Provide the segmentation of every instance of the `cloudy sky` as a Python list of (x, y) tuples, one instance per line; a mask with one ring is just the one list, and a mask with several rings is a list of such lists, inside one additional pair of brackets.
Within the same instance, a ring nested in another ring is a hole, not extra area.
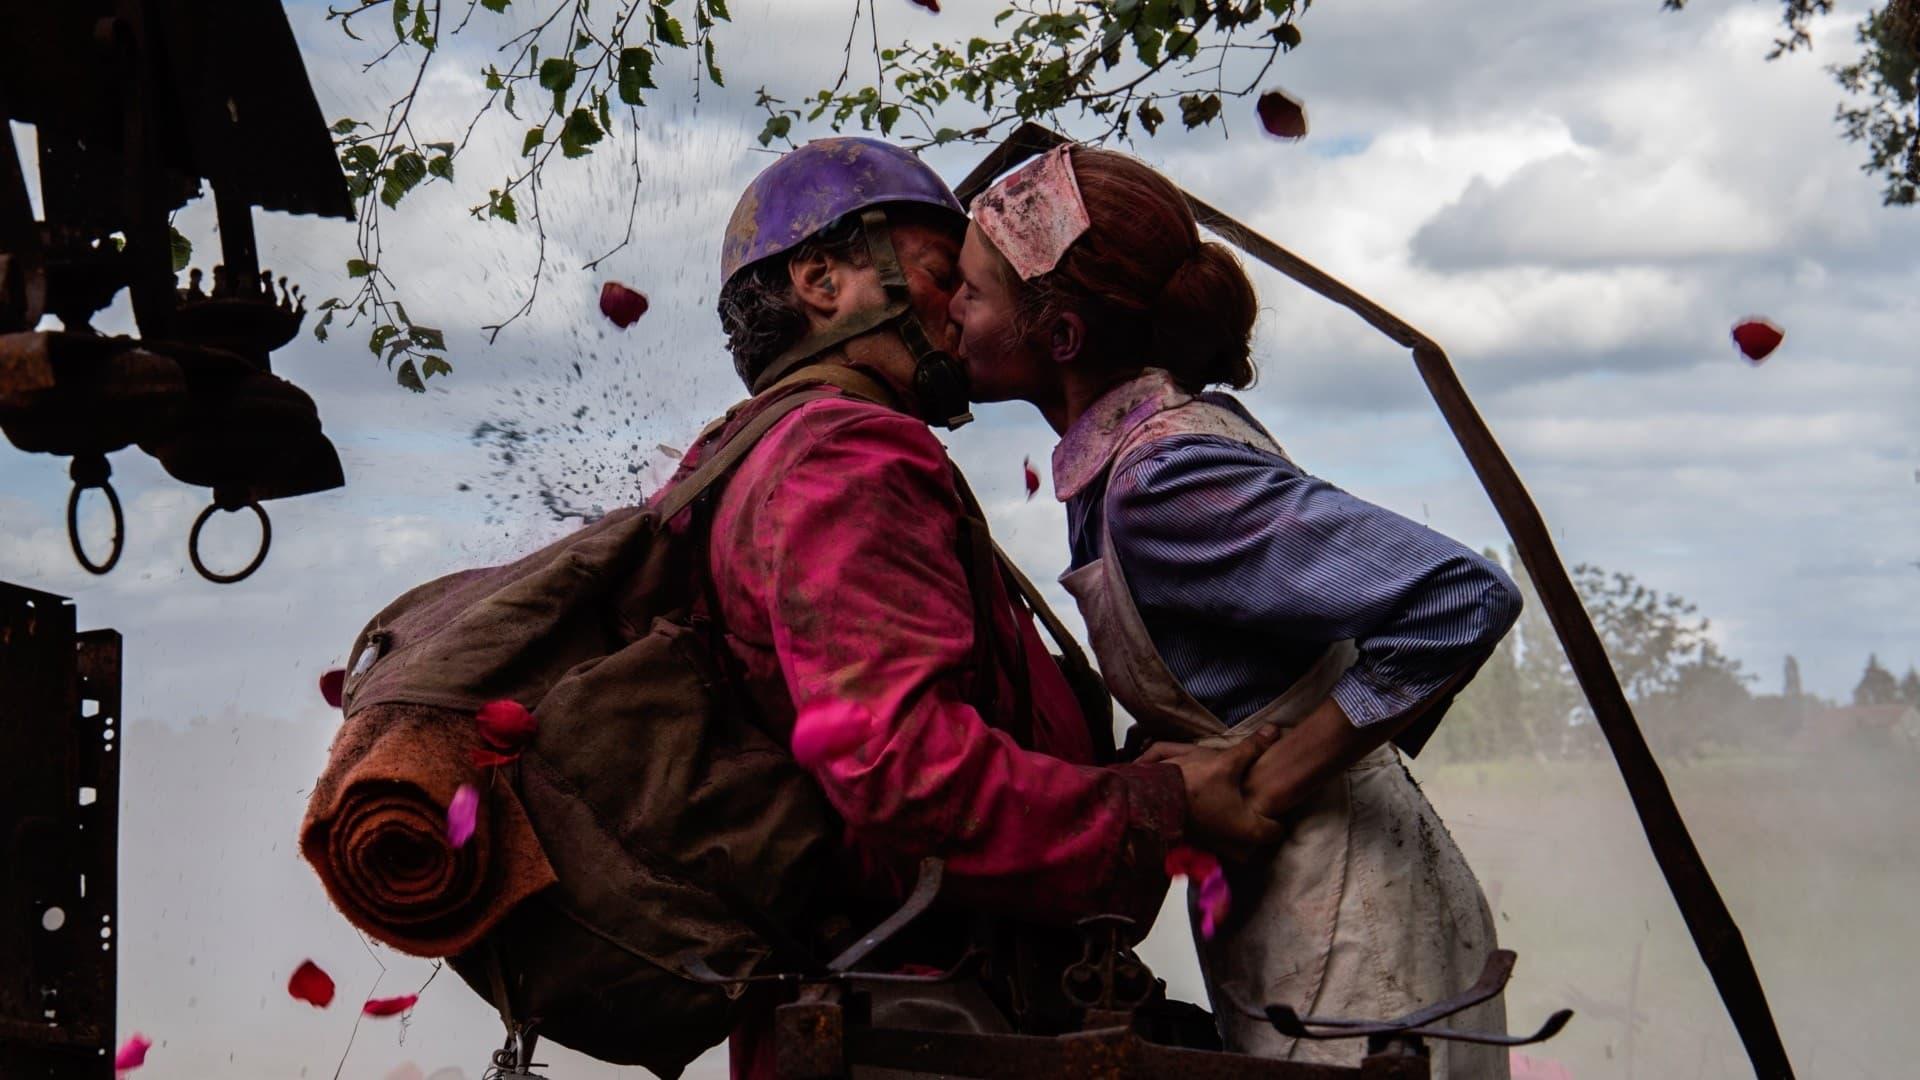
[[(1797, 655), (1809, 690), (1837, 698), (1850, 690), (1870, 652), (1899, 672), (1920, 658), (1920, 215), (1885, 208), (1830, 120), (1837, 94), (1823, 66), (1849, 57), (1857, 4), (1816, 23), (1814, 51), (1764, 63), (1779, 5), (1699, 0), (1682, 16), (1619, 0), (1322, 0), (1304, 20), (1305, 44), (1269, 77), (1308, 102), (1315, 130), (1298, 145), (1263, 139), (1246, 104), (1228, 104), (1229, 132), (1176, 133), (1132, 148), (1200, 195), (1382, 302), (1442, 342), (1545, 513), (1565, 558), (1625, 571), (1697, 602), (1725, 650), (1776, 690), (1783, 656)], [(0, 448), (0, 578), (76, 597), (83, 626), (117, 626), (127, 637), (122, 1023), (165, 1039), (155, 1075), (331, 1076), (352, 1018), (289, 1015), (277, 981), (306, 954), (331, 963), (353, 995), (380, 976), (382, 994), (426, 977), (420, 964), (365, 952), (293, 856), (292, 832), (333, 723), (311, 688), (369, 614), (403, 589), (446, 570), (503, 559), (566, 529), (538, 495), (559, 488), (576, 507), (628, 503), (663, 473), (665, 455), (739, 395), (712, 314), (719, 232), (740, 188), (763, 165), (753, 88), (795, 98), (837, 75), (849, 6), (840, 0), (733, 0), (735, 24), (717, 37), (728, 90), (663, 79), (637, 134), (642, 180), (634, 243), (592, 274), (580, 266), (618, 238), (631, 192), (625, 140), (548, 178), (549, 273), (534, 311), (489, 345), (478, 328), (517, 307), (536, 254), (528, 230), (466, 220), (519, 150), (519, 124), (483, 125), (453, 185), (426, 185), (388, 218), (388, 266), (417, 319), (446, 329), (456, 372), (421, 397), (396, 389), (351, 330), (322, 345), (304, 334), (273, 363), (314, 396), (348, 473), (345, 489), (272, 505), (276, 541), (265, 569), (241, 586), (213, 587), (187, 568), (185, 534), (206, 493), (176, 484), (136, 451), (113, 459), (128, 520), (127, 556), (109, 578), (87, 577), (65, 551), (65, 463)], [(1341, 310), (1260, 269), (1259, 383), (1245, 398), (1303, 464), (1320, 475), (1479, 547), (1505, 537), (1404, 354)], [(1052, 436), (1025, 406), (1001, 406), (948, 440), (1018, 559), (1049, 580), (1066, 562), (1059, 507), (1020, 492), (1020, 460), (1045, 463)], [(473, 1066), (492, 1034), (478, 1001), (450, 991), (425, 999), (407, 1036), (363, 1028), (345, 1076), (380, 1076), (403, 1061)], [(401, 72), (361, 69), (371, 55), (303, 2), (290, 11), (326, 117), (377, 115)], [(342, 291), (353, 231), (344, 223), (263, 215), (264, 263), (322, 297)], [(429, 71), (415, 127), (446, 132), (472, 116), (487, 42), (470, 30)], [(901, 0), (880, 0), (880, 39), (965, 37), (999, 5), (950, 2), (938, 17)], [(1749, 312), (1778, 321), (1787, 342), (1757, 370), (1735, 356), (1727, 328)], [(597, 289), (610, 276), (650, 293), (652, 313), (623, 333), (595, 313)], [(510, 465), (472, 431), (484, 421), (516, 423), (531, 435)], [(206, 264), (217, 243), (205, 199), (180, 217)], [(248, 534), (235, 518), (208, 543), (215, 560), (244, 561)], [(931, 159), (956, 180), (979, 154), (959, 147)], [(126, 328), (124, 301), (98, 324)], [(577, 1062), (567, 1075), (615, 1075)]]

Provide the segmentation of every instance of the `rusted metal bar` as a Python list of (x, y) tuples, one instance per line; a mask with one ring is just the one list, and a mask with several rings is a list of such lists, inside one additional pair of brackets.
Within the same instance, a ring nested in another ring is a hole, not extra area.
[[(1200, 224), (1272, 268), (1351, 311), (1393, 341), (1411, 350), (1416, 368), (1502, 520), (1531, 577), (1615, 759), (1658, 863), (1759, 1077), (1788, 1079), (1794, 1075), (1748, 949), (1684, 822), (1539, 511), (1438, 344), (1372, 300), (1182, 188)], [(955, 188), (963, 203), (969, 203), (996, 175), (1067, 139), (1034, 123), (1023, 126)]]

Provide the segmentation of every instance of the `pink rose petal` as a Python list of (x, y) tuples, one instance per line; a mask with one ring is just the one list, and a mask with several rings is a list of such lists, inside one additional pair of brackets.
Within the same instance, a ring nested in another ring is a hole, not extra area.
[(620, 328), (626, 329), (646, 313), (650, 305), (647, 296), (621, 283), (609, 281), (603, 285), (599, 303), (602, 314)]
[(372, 1017), (385, 1017), (402, 1013), (412, 1008), (417, 1002), (418, 994), (407, 994), (394, 997), (369, 999), (363, 1004), (363, 1014)]
[(320, 676), (319, 687), (322, 697), (331, 708), (338, 708), (342, 707), (345, 669), (335, 668), (327, 671)]
[(1230, 890), (1223, 872), (1217, 867), (1199, 883), (1197, 902), (1201, 915), (1201, 932), (1203, 940), (1211, 941), (1218, 929), (1224, 924), (1229, 913), (1231, 904)]
[(461, 848), (474, 834), (480, 795), (472, 785), (462, 784), (457, 789), (448, 806), (448, 841), (455, 850)]
[(1023, 468), (1025, 487), (1029, 502), (1039, 490), (1041, 481), (1039, 474), (1032, 464), (1030, 458), (1023, 459)]
[(311, 960), (305, 960), (289, 979), (288, 990), (290, 996), (319, 1008), (328, 1007), (335, 995), (335, 984), (329, 975)]
[(141, 1067), (153, 1042), (136, 1030), (117, 1051), (114, 1061), (115, 1071), (124, 1071)]

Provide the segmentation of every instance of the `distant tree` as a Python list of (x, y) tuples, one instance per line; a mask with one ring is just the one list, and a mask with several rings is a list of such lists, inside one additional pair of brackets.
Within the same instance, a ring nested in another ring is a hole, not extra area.
[(1795, 657), (1790, 654), (1785, 657), (1782, 696), (1790, 700), (1797, 700), (1803, 696), (1802, 685), (1799, 666)]
[(1878, 663), (1877, 655), (1870, 655), (1865, 670), (1853, 692), (1853, 703), (1858, 706), (1897, 704), (1901, 701), (1901, 686), (1892, 673)]
[[(1534, 753), (1535, 739), (1532, 730), (1535, 718), (1522, 699), (1518, 662), (1520, 636), (1517, 628), (1505, 635), (1471, 682), (1459, 694), (1435, 736), (1434, 747), (1446, 760), (1477, 761)], [(1490, 549), (1483, 553), (1493, 562), (1501, 562), (1499, 554)]]
[(1920, 672), (1910, 665), (1909, 669), (1901, 681), (1900, 686), (1900, 697), (1907, 704), (1920, 708)]

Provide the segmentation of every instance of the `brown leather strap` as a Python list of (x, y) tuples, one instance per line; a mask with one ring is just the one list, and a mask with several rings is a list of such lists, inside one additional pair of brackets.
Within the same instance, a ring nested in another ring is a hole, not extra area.
[[(1199, 223), (1248, 254), (1356, 314), (1381, 333), (1412, 351), (1415, 366), (1510, 534), (1612, 752), (1657, 861), (1759, 1078), (1791, 1078), (1792, 1069), (1746, 945), (1692, 838), (1642, 734), (1602, 644), (1553, 545), (1542, 516), (1454, 372), (1443, 350), (1431, 339), (1368, 298), (1226, 214), (1182, 190)], [(955, 189), (964, 205), (997, 175), (1067, 139), (1036, 124), (1025, 124)]]
[(782, 418), (807, 403), (836, 396), (831, 390), (800, 390), (782, 397), (768, 406), (743, 428), (725, 441), (716, 452), (670, 490), (654, 509), (661, 522), (670, 521), (739, 463), (768, 431)]
[(1101, 764), (1111, 763), (1117, 757), (1113, 734), (1112, 701), (1102, 678), (1089, 661), (1070, 631), (1061, 621), (1032, 582), (1009, 556), (996, 545), (995, 551), (999, 564), (1030, 610), (1045, 628), (1059, 649), (1063, 672), (1078, 699), (1094, 741), (1095, 761)]

